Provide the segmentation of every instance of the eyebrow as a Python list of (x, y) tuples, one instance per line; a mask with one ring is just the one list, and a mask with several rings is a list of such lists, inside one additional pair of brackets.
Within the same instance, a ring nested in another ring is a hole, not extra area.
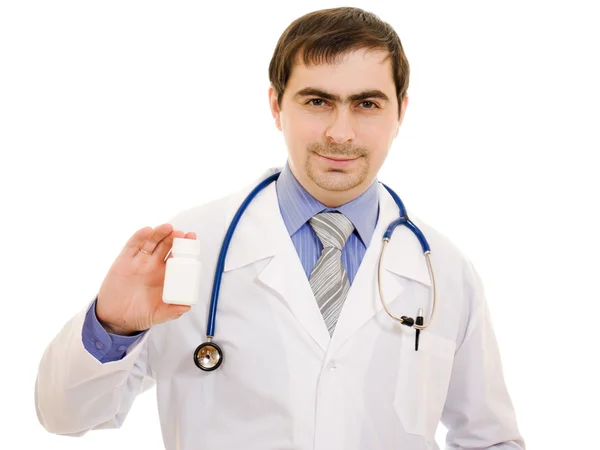
[[(320, 89), (311, 87), (307, 87), (297, 92), (293, 97), (302, 97), (313, 96), (328, 100), (340, 102), (341, 101), (341, 97), (337, 95), (329, 93)], [(368, 90), (355, 94), (351, 95), (346, 98), (346, 101), (352, 102), (372, 98), (380, 99), (389, 103), (389, 97), (380, 90)]]

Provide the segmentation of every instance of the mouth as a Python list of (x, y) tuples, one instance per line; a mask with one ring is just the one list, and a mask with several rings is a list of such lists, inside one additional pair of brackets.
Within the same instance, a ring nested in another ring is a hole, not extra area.
[(339, 157), (328, 157), (315, 153), (318, 157), (322, 161), (329, 166), (337, 168), (344, 168), (352, 165), (356, 161), (361, 158), (359, 157), (361, 156), (353, 158)]
[(317, 155), (325, 159), (338, 162), (344, 162), (353, 161), (359, 158), (359, 157), (352, 158), (338, 157), (333, 157), (321, 155), (317, 153)]

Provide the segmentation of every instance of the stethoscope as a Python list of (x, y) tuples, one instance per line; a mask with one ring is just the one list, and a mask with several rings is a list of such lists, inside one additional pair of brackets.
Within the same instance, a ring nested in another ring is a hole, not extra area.
[[(430, 259), (430, 247), (422, 232), (408, 217), (404, 206), (398, 195), (386, 185), (382, 183), (398, 205), (400, 217), (390, 224), (383, 236), (383, 243), (378, 263), (378, 285), (381, 302), (388, 315), (402, 324), (416, 329), (415, 338), (415, 350), (418, 351), (419, 333), (431, 324), (436, 310), (436, 289), (435, 280)], [(397, 317), (391, 313), (384, 299), (381, 280), (381, 264), (385, 250), (393, 232), (398, 225), (404, 225), (412, 231), (419, 241), (423, 250), (432, 284), (432, 311), (428, 322), (423, 324), (422, 308), (415, 319), (405, 316)], [(241, 204), (232, 220), (223, 241), (216, 268), (211, 298), (207, 329), (207, 341), (198, 346), (194, 352), (194, 361), (197, 367), (205, 371), (212, 371), (220, 367), (223, 361), (223, 351), (213, 340), (215, 327), (218, 298), (226, 255), (235, 229), (244, 211), (257, 194), (280, 176), (279, 171), (264, 180), (255, 187)]]

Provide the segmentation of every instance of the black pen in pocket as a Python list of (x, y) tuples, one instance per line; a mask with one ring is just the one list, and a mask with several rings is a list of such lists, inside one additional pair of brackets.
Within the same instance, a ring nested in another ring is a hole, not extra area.
[[(418, 314), (415, 321), (415, 324), (418, 325), (422, 326), (424, 322), (423, 313), (422, 307), (418, 310)], [(415, 351), (418, 351), (419, 341), (420, 329), (416, 328), (415, 341)]]

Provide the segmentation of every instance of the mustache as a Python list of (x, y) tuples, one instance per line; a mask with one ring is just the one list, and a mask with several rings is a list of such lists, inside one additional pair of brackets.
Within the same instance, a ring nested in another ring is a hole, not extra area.
[(308, 145), (308, 151), (315, 152), (326, 157), (340, 157), (349, 159), (353, 159), (361, 156), (365, 156), (368, 154), (368, 150), (363, 147), (359, 147), (352, 145), (337, 146), (331, 145), (326, 145), (316, 143)]

